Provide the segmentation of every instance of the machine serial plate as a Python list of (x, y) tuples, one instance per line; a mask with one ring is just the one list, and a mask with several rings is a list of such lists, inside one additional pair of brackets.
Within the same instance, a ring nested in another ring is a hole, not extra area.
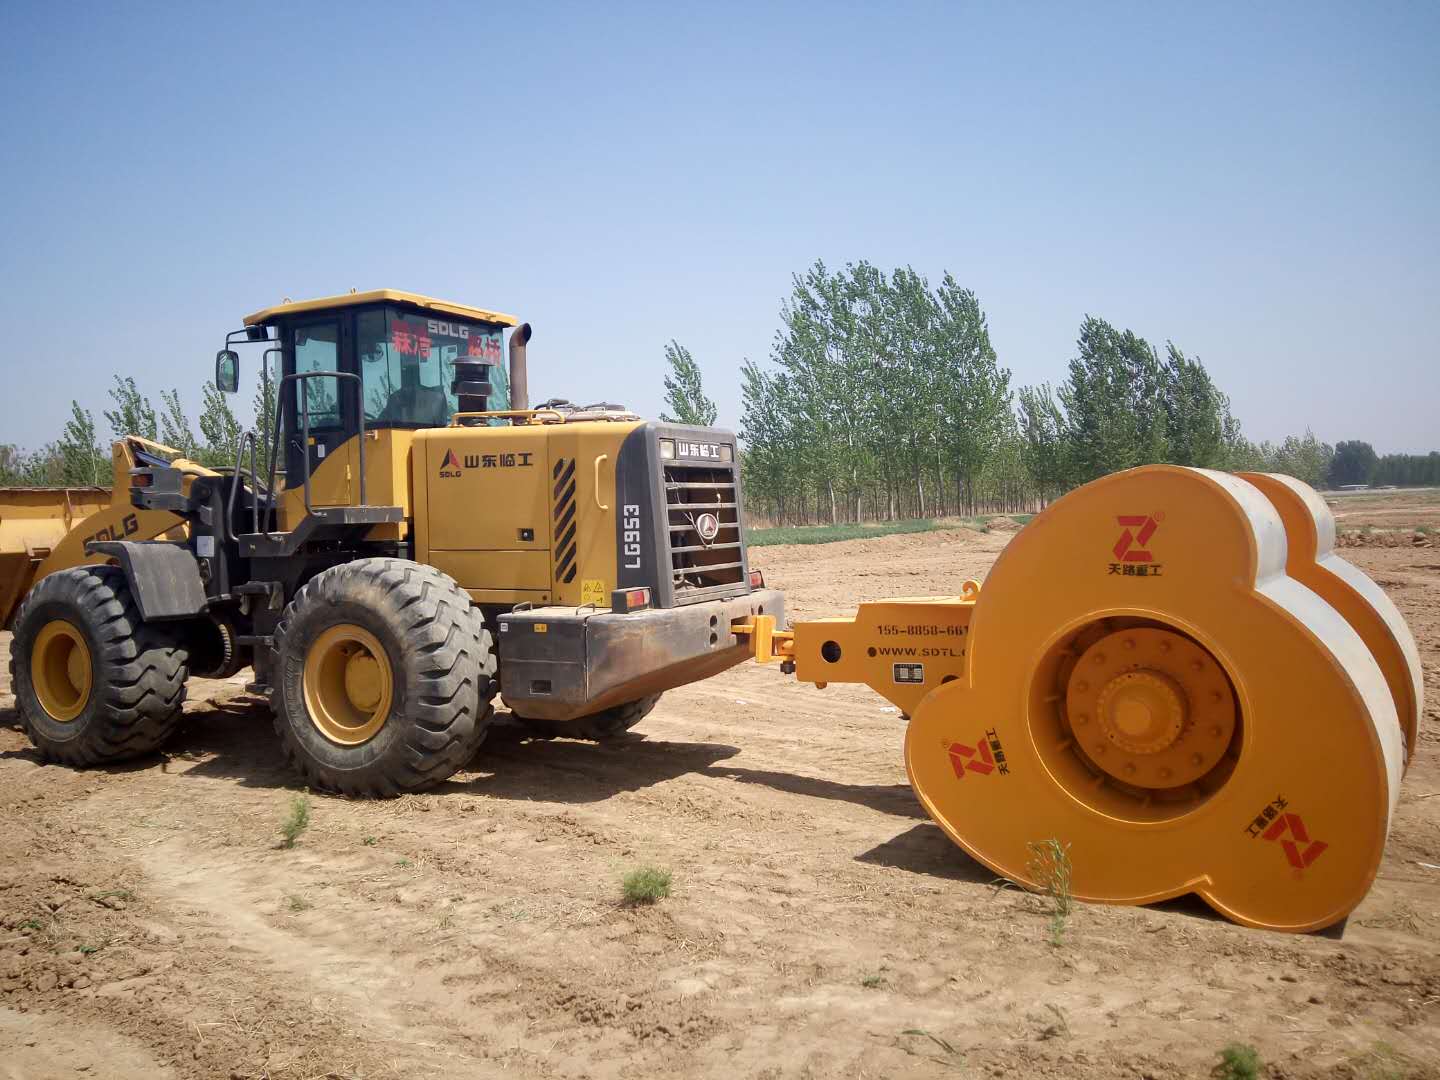
[(894, 663), (893, 668), (893, 679), (896, 684), (924, 684), (924, 665), (920, 663)]

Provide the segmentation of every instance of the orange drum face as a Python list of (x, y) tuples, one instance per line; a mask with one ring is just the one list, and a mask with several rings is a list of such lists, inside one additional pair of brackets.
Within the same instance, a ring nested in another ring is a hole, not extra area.
[(1287, 570), (1287, 522), (1256, 486), (1223, 473), (1156, 465), (1103, 478), (1059, 500), (1017, 535), (995, 565), (973, 609), (967, 675), (930, 691), (915, 710), (906, 741), (907, 767), (921, 802), (957, 843), (1003, 876), (1027, 883), (1035, 844), (1055, 839), (1070, 847), (1073, 894), (1089, 900), (1138, 904), (1194, 891), (1236, 922), (1282, 930), (1315, 930), (1342, 919), (1366, 894), (1379, 864), (1406, 753), (1395, 702), (1380, 663), (1350, 621)]

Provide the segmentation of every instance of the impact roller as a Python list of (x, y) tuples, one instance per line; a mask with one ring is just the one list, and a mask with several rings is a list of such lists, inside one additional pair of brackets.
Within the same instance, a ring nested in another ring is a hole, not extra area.
[(904, 753), (912, 786), (931, 817), (967, 852), (1005, 878), (1034, 887), (1034, 844), (1053, 839), (1068, 846), (1074, 896), (1090, 901), (1143, 904), (1194, 892), (1237, 923), (1278, 930), (1313, 931), (1342, 920), (1365, 896), (1377, 872), (1423, 703), (1417, 650), (1400, 614), (1372, 581), (1333, 553), (1334, 519), (1317, 493), (1290, 477), (1241, 476), (1172, 466), (1150, 466), (1104, 477), (1062, 498), (1030, 522), (1005, 549), (983, 585), (960, 597), (866, 603), (854, 618), (803, 623), (759, 647), (793, 663), (804, 681), (865, 681), (910, 714)]

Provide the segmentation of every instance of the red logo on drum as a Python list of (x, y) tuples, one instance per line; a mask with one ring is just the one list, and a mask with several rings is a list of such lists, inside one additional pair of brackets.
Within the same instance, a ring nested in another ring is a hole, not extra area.
[(997, 770), (1002, 775), (1008, 775), (1009, 771), (1004, 752), (997, 733), (994, 729), (986, 730), (985, 736), (973, 746), (957, 742), (946, 745), (948, 757), (957, 779), (963, 779), (967, 771), (982, 775), (988, 775)]
[(1122, 528), (1122, 532), (1113, 549), (1114, 557), (1121, 563), (1152, 563), (1154, 559), (1147, 546), (1159, 525), (1159, 515), (1118, 515), (1116, 521)]
[[(1279, 840), (1289, 862), (1297, 870), (1308, 868), (1329, 846), (1325, 841), (1311, 840), (1304, 822), (1298, 814), (1287, 812), (1278, 816), (1263, 834), (1263, 839), (1270, 841)], [(1288, 830), (1289, 836), (1281, 839)]]

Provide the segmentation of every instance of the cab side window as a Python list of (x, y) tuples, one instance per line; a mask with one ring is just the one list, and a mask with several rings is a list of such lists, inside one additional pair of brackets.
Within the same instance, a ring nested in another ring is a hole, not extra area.
[[(338, 370), (339, 322), (329, 321), (295, 328), (292, 333), (296, 373)], [(341, 426), (339, 379), (314, 378), (298, 381), (295, 388), (296, 430), (300, 430), (302, 412), (308, 403), (311, 430)]]

